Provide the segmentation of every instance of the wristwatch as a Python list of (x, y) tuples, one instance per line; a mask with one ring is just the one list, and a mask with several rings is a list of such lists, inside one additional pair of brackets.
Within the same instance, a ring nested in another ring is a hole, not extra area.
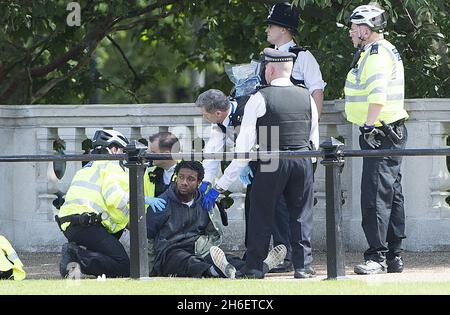
[(218, 191), (220, 193), (226, 192), (225, 191), (225, 190), (216, 184), (214, 185), (214, 189)]

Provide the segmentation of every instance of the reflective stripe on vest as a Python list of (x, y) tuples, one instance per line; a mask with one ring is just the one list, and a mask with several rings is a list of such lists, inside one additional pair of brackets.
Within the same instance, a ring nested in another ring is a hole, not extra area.
[[(74, 204), (75, 205), (85, 205), (93, 209), (99, 213), (100, 214), (106, 213), (107, 216), (103, 215), (102, 220), (102, 222), (105, 221), (109, 223), (109, 225), (115, 229), (116, 225), (116, 224), (111, 221), (110, 216), (102, 207), (89, 200), (85, 199), (77, 198), (79, 199), (74, 199), (66, 202), (63, 204), (68, 205)], [(64, 224), (66, 228), (69, 224), (68, 223), (64, 223)]]
[(71, 186), (76, 186), (85, 188), (99, 192), (101, 192), (101, 186), (90, 182), (82, 181), (75, 181), (71, 183)]
[(19, 258), (16, 252), (10, 252), (12, 253), (7, 253), (7, 256), (10, 261), (13, 262), (17, 259)]
[(15, 280), (22, 280), (26, 278), (26, 274), (23, 268), (23, 264), (19, 258), (16, 252), (8, 240), (4, 236), (0, 235), (0, 271), (5, 271), (12, 270), (12, 278)]
[(99, 213), (101, 213), (105, 210), (102, 207), (96, 204), (92, 201), (86, 199), (78, 198), (77, 199), (73, 199), (64, 203), (66, 205), (72, 205), (70, 204), (79, 205), (85, 205), (93, 209)]
[[(380, 126), (379, 120), (383, 120), (387, 123), (391, 123), (409, 116), (404, 109), (404, 72), (402, 62), (396, 51), (395, 47), (385, 40), (380, 40), (367, 49), (359, 62), (357, 67), (349, 71), (345, 84), (345, 111), (347, 116), (347, 120), (360, 126), (366, 122), (368, 112), (369, 104), (373, 103), (384, 105), (375, 125)], [(373, 53), (375, 59), (370, 59), (371, 63), (368, 63), (369, 58)], [(371, 51), (375, 45), (378, 45), (378, 50)], [(376, 62), (380, 63), (382, 60), (386, 60), (379, 66)], [(392, 69), (382, 68), (389, 67), (392, 62)]]

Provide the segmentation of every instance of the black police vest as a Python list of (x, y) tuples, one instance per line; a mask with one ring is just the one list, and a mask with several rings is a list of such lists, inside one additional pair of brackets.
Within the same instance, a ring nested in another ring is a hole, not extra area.
[[(307, 49), (303, 47), (299, 46), (294, 46), (289, 48), (289, 52), (291, 52), (295, 54), (296, 56), (294, 60), (294, 64), (298, 56), (299, 52), (303, 51), (307, 51)], [(304, 80), (298, 80), (294, 78), (293, 77), (291, 73), (290, 81), (295, 85), (299, 85), (303, 87), (305, 86)]]
[[(236, 108), (233, 114), (230, 115), (230, 125), (234, 128), (233, 132), (234, 136), (234, 140), (236, 140), (240, 127), (242, 120), (244, 114), (245, 106), (251, 95), (244, 95), (246, 96), (242, 96), (235, 98), (235, 100), (237, 104)], [(221, 124), (217, 124), (222, 132), (226, 134), (226, 126), (225, 126)]]
[[(295, 54), (294, 63), (294, 65), (297, 58), (299, 53), (303, 51), (307, 51), (307, 49), (303, 47), (295, 45), (295, 46), (290, 47), (288, 51)], [(292, 73), (290, 79), (294, 85), (298, 85), (302, 87), (306, 87), (305, 86), (304, 80), (298, 80), (294, 78), (293, 79)], [(274, 48), (275, 50), (275, 45), (271, 45), (270, 48)]]
[[(310, 149), (310, 144), (309, 140), (311, 128), (311, 104), (309, 92), (304, 88), (297, 86), (268, 86), (258, 91), (263, 95), (266, 105), (266, 114), (257, 119), (257, 132), (258, 142), (260, 150), (295, 150), (308, 147)], [(278, 137), (274, 132), (278, 131)], [(279, 143), (273, 143), (275, 141)]]
[(155, 169), (148, 173), (149, 178), (151, 183), (155, 183), (155, 197), (157, 197), (163, 193), (168, 187), (170, 185), (165, 185), (163, 175), (164, 177), (164, 169), (160, 167), (156, 167)]
[(241, 96), (236, 98), (237, 106), (234, 113), (231, 115), (230, 122), (232, 126), (236, 128), (237, 127), (241, 125), (243, 116), (244, 114), (245, 106), (251, 95), (244, 95), (246, 96)]

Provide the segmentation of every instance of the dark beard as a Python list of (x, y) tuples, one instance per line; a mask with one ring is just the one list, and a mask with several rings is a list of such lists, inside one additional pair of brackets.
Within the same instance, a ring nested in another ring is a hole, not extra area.
[(187, 193), (185, 194), (181, 193), (177, 188), (176, 193), (177, 191), (177, 195), (181, 202), (187, 203), (188, 202), (192, 201), (195, 197), (195, 191), (191, 193)]

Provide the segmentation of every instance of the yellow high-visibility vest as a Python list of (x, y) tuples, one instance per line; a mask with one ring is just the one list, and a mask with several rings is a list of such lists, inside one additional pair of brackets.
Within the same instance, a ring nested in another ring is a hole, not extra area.
[(366, 122), (369, 104), (380, 104), (384, 106), (374, 126), (381, 126), (380, 120), (384, 120), (387, 124), (409, 117), (404, 107), (404, 70), (401, 58), (396, 48), (390, 43), (383, 39), (373, 43), (362, 52), (356, 67), (350, 70), (347, 76), (344, 90), (345, 94), (345, 111), (347, 116), (347, 120), (361, 127)]
[(144, 174), (144, 195), (148, 197), (154, 197), (155, 195), (155, 189), (156, 185), (150, 181), (150, 178), (149, 173), (150, 173), (157, 167), (153, 166), (152, 165)]
[[(76, 173), (66, 194), (65, 201), (58, 214), (60, 218), (66, 216), (75, 214), (90, 213), (102, 214), (102, 224), (108, 232), (113, 234), (125, 228), (129, 221), (129, 175), (126, 168), (122, 168), (118, 161), (91, 161)], [(65, 231), (70, 222), (66, 222), (60, 227)]]
[[(154, 173), (157, 166), (153, 166), (149, 168), (148, 168), (144, 176), (144, 195), (150, 197), (155, 197), (156, 183), (154, 182), (156, 174)], [(172, 182), (176, 181), (176, 174), (173, 174), (171, 179), (171, 183)], [(152, 180), (149, 178), (153, 178)]]
[(17, 254), (8, 240), (4, 236), (0, 235), (0, 271), (4, 272), (7, 271), (12, 270), (12, 276), (14, 280), (22, 280), (26, 278), (26, 274), (23, 268), (23, 264), (19, 258)]

